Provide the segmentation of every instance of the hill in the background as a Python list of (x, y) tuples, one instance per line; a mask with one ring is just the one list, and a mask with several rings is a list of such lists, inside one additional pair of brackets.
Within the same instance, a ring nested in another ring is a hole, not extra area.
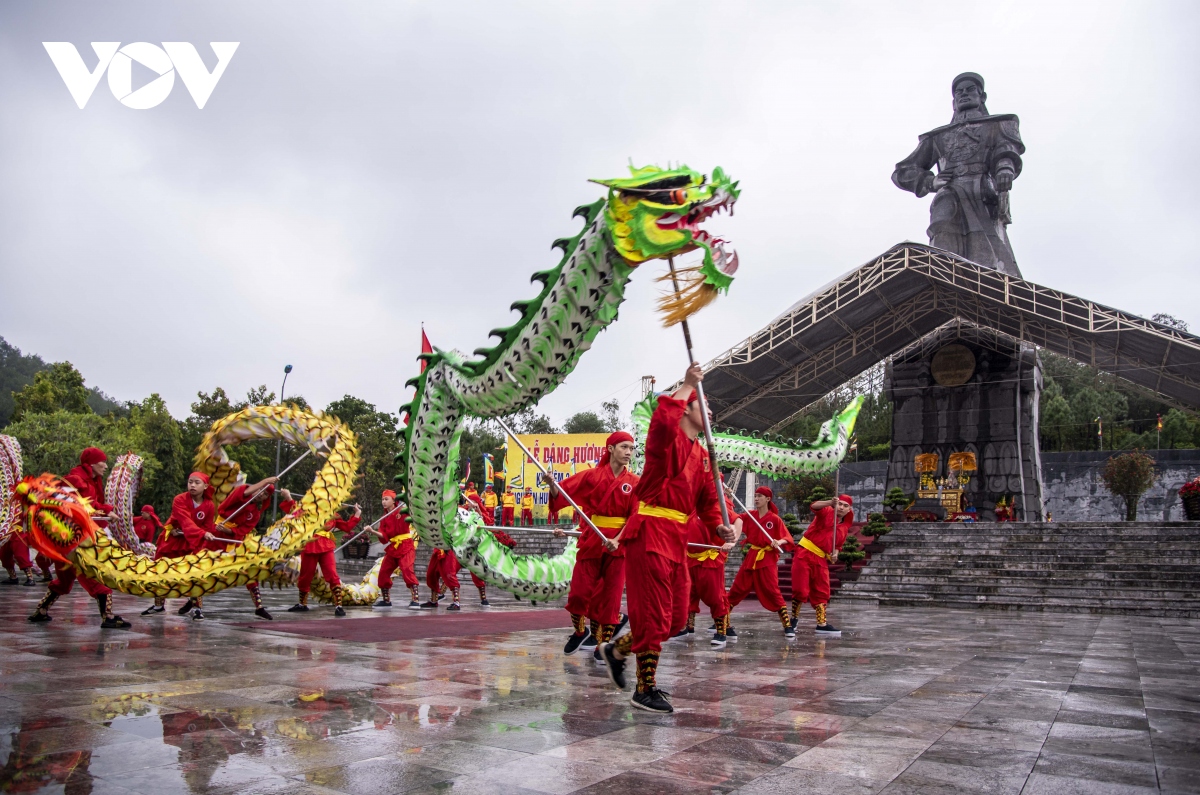
[[(49, 365), (37, 354), (24, 354), (0, 336), (0, 427), (4, 427), (10, 422), (14, 407), (13, 392), (18, 391), (33, 382), (34, 376), (37, 372), (47, 369)], [(124, 405), (95, 387), (91, 387), (87, 401), (94, 413), (102, 415), (112, 412), (121, 413), (126, 410)]]

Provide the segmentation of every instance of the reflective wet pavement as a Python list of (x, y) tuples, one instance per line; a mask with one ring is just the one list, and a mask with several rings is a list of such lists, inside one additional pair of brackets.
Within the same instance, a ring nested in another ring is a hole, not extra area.
[[(50, 625), (24, 622), (42, 588), (0, 588), (0, 791), (107, 795), (193, 793), (569, 793), (942, 793), (1098, 793), (1200, 792), (1200, 621), (1058, 614), (1007, 615), (1002, 613), (835, 605), (830, 618), (849, 631), (841, 640), (782, 639), (775, 617), (759, 610), (735, 614), (741, 642), (714, 653), (702, 629), (690, 642), (668, 644), (659, 683), (672, 693), (677, 713), (662, 717), (634, 710), (587, 655), (563, 658), (561, 630), (371, 644), (333, 641), (232, 626), (252, 619), (246, 592), (236, 589), (205, 601), (210, 621), (194, 622), (174, 615), (135, 617), (145, 602), (118, 595), (117, 609), (135, 622), (131, 632), (98, 629), (94, 602), (77, 593), (58, 603)], [(291, 604), (293, 593), (267, 595), (273, 609)], [(346, 620), (372, 621), (371, 610), (355, 609)], [(424, 621), (428, 616), (394, 608), (390, 614)], [(318, 608), (304, 618), (331, 616), (331, 608)], [(477, 608), (464, 590), (464, 610)]]

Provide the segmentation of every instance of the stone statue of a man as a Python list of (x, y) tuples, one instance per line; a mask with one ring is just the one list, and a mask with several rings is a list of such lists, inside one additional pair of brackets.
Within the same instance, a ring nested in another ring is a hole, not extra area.
[[(937, 193), (930, 208), (930, 225), (927, 231), (931, 245), (953, 252), (976, 263), (1020, 277), (1019, 272), (1005, 229), (1010, 222), (1009, 193), (1013, 181), (1021, 172), (1024, 146), (1020, 139), (1018, 117), (1012, 114), (989, 115), (985, 105), (984, 79), (977, 74), (967, 72), (954, 77), (952, 88), (954, 111), (952, 123), (920, 135), (918, 148), (896, 167), (891, 179), (897, 186), (922, 197), (931, 192)], [(931, 170), (935, 163), (938, 168), (937, 176)]]

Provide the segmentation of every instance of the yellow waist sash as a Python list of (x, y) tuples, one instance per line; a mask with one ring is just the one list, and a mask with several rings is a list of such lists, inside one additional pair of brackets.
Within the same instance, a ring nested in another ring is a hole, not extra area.
[(685, 525), (688, 519), (688, 514), (672, 509), (647, 504), (643, 502), (639, 502), (638, 511), (638, 515), (664, 518)]
[(806, 537), (801, 537), (799, 542), (800, 546), (823, 559), (827, 559), (827, 553)]
[(412, 538), (411, 532), (394, 537), (389, 540), (393, 547), (398, 549), (404, 541)]
[(721, 551), (716, 549), (708, 549), (693, 553), (687, 553), (688, 558), (702, 562), (709, 560), (714, 560), (718, 558)]
[(750, 545), (751, 550), (757, 551), (757, 555), (754, 560), (755, 565), (763, 559), (767, 551), (771, 551), (775, 548), (771, 545), (763, 546)]
[(325, 528), (314, 532), (314, 537), (319, 537), (326, 538), (330, 540), (334, 540), (333, 532)]
[(625, 517), (614, 517), (608, 516), (597, 515), (589, 517), (596, 527), (610, 529), (622, 529), (625, 525), (627, 521)]

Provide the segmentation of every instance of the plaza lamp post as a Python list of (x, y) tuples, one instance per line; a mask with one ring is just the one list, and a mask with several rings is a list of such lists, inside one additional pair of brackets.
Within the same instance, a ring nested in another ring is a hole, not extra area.
[[(284, 376), (280, 391), (279, 402), (282, 406), (287, 378), (294, 367), (290, 364), (286, 364), (284, 370)], [(279, 477), (281, 462), (281, 447), (282, 441), (280, 438), (277, 442), (275, 469), (275, 476)], [(279, 488), (276, 488), (273, 493), (272, 506), (272, 524), (276, 521), (278, 505)]]

